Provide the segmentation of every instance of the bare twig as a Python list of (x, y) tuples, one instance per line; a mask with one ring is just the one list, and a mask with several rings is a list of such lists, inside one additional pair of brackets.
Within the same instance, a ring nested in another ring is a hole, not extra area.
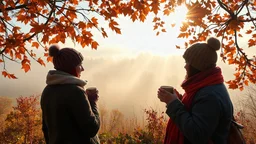
[(248, 5), (246, 5), (246, 8), (249, 15), (250, 19), (253, 24), (256, 30), (256, 25), (254, 21), (255, 19), (256, 21), (256, 18), (252, 18), (251, 14), (249, 10)]
[(234, 15), (234, 14), (230, 9), (229, 11), (228, 6), (219, 0), (217, 0), (217, 1), (222, 9), (223, 9), (229, 13), (232, 18)]
[(4, 54), (1, 55), (8, 59), (17, 63), (21, 63), (9, 57)]
[(3, 69), (6, 70), (6, 66), (5, 62), (4, 55), (2, 55), (2, 59), (4, 64)]
[(239, 8), (236, 14), (237, 16), (239, 14), (244, 7), (248, 2), (248, 0), (245, 0)]

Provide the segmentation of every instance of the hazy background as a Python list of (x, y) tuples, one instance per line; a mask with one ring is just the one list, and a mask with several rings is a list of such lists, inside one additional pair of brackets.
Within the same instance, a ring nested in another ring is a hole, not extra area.
[[(158, 100), (157, 95), (157, 89), (162, 85), (170, 85), (176, 87), (182, 94), (183, 90), (180, 85), (183, 80), (185, 75), (184, 62), (183, 58), (180, 56), (174, 56), (164, 57), (147, 54), (142, 54), (132, 58), (115, 59), (111, 58), (86, 58), (83, 63), (85, 70), (82, 74), (81, 78), (89, 81), (86, 87), (95, 86), (100, 90), (100, 101), (99, 99), (100, 106), (103, 106), (110, 110), (113, 109), (118, 109), (127, 116), (138, 114), (145, 108), (149, 108), (152, 107), (160, 110), (164, 110), (165, 105)], [(20, 96), (40, 95), (45, 85), (45, 80), (48, 70), (54, 68), (50, 62), (46, 68), (36, 63), (32, 63), (32, 70), (27, 73), (23, 73), (20, 69), (20, 67), (13, 67), (10, 69), (19, 71), (17, 80), (11, 80), (6, 78), (0, 77), (0, 96), (6, 96), (14, 98)], [(232, 78), (233, 69), (231, 67), (220, 62), (219, 64), (222, 68), (225, 80), (228, 80)], [(229, 90), (233, 100), (241, 96), (239, 90)]]

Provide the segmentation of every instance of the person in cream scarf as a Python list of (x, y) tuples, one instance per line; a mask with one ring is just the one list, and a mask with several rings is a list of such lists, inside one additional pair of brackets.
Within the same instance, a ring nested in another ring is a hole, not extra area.
[(46, 84), (47, 84), (42, 93), (41, 99), (42, 119), (42, 129), (44, 134), (45, 140), (47, 144), (99, 144), (100, 142), (97, 134), (99, 130), (100, 126), (100, 122), (99, 113), (97, 108), (98, 92), (96, 89), (94, 93), (86, 93), (84, 87), (87, 82), (80, 79), (81, 74), (84, 70), (82, 65), (83, 57), (79, 52), (74, 49), (70, 48), (64, 48), (60, 49), (58, 46), (54, 45), (49, 48), (49, 55), (53, 57), (53, 62), (55, 70), (50, 70), (47, 75), (46, 80)]

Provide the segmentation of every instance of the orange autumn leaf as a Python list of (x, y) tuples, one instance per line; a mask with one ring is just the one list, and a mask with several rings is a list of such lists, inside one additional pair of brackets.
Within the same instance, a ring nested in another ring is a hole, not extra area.
[(26, 72), (28, 72), (30, 69), (30, 65), (26, 63), (24, 64), (22, 64), (22, 69)]
[(252, 30), (248, 30), (247, 29), (246, 34), (251, 34), (252, 32)]
[(17, 77), (13, 74), (11, 74), (6, 71), (2, 71), (2, 75), (5, 77), (9, 78), (10, 79), (17, 79)]
[(47, 58), (47, 62), (52, 62), (53, 60), (53, 58), (48, 56)]
[(90, 20), (96, 25), (98, 24), (98, 19), (94, 17)]
[(46, 66), (44, 62), (41, 58), (38, 58), (37, 62), (42, 65), (45, 66)]
[(95, 41), (93, 41), (92, 44), (91, 44), (93, 49), (97, 49), (97, 48), (99, 44)]
[(33, 47), (39, 48), (39, 43), (37, 42), (33, 42), (32, 44), (32, 48)]
[(249, 38), (248, 45), (250, 47), (251, 47), (255, 45), (256, 45), (256, 40), (250, 39)]

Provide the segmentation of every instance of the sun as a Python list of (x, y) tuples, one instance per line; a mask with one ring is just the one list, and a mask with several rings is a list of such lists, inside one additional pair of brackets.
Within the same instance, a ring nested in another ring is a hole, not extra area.
[(183, 21), (184, 22), (185, 22), (188, 11), (187, 7), (185, 5), (181, 5), (181, 6), (176, 7), (175, 11), (171, 14), (170, 15), (171, 18), (173, 23), (177, 24), (175, 25), (181, 25)]
[[(160, 35), (149, 41), (151, 42), (155, 42), (150, 44), (155, 46), (151, 48), (150, 51), (152, 54), (164, 57), (179, 55), (179, 56), (183, 54), (185, 50), (185, 48), (178, 49), (177, 50), (176, 45), (183, 45), (185, 40), (183, 39), (179, 39), (177, 38), (180, 32), (180, 27), (183, 25), (181, 24), (186, 22), (186, 18), (188, 11), (187, 7), (185, 5), (181, 5), (181, 6), (176, 7), (175, 11), (168, 16), (166, 16), (162, 17), (162, 20), (166, 22), (167, 27), (167, 32)], [(158, 45), (157, 46), (153, 44), (155, 43)]]

